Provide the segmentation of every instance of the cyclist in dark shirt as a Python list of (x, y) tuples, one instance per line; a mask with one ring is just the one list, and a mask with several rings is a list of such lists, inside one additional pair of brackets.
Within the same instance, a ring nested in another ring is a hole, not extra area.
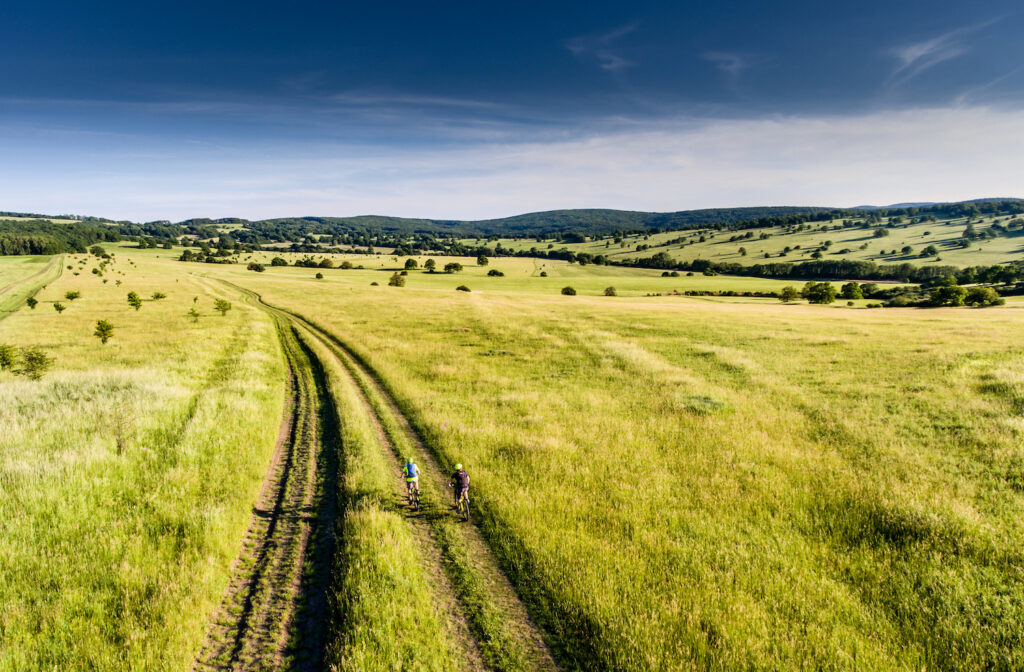
[(468, 498), (468, 492), (470, 479), (468, 473), (464, 470), (462, 464), (456, 464), (456, 470), (451, 476), (449, 487), (454, 487), (454, 496), (456, 507), (464, 495)]

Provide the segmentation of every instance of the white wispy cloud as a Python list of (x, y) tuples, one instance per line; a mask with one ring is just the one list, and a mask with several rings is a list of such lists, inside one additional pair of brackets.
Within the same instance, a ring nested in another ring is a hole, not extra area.
[(603, 34), (579, 36), (566, 41), (566, 48), (576, 56), (582, 58), (595, 60), (600, 68), (613, 73), (619, 72), (635, 64), (623, 56), (621, 48), (617, 47), (615, 43), (622, 37), (635, 31), (639, 26), (639, 22), (631, 22)]
[(929, 39), (905, 44), (889, 49), (887, 53), (898, 61), (886, 80), (887, 86), (898, 86), (905, 83), (937, 65), (968, 53), (971, 49), (964, 38), (1000, 21), (1005, 17), (998, 17), (987, 21), (958, 28)]

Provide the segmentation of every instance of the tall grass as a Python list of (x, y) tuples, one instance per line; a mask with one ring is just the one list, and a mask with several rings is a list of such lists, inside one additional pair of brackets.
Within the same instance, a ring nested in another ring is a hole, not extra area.
[[(121, 260), (107, 277), (125, 278), (123, 288), (88, 273), (64, 276), (39, 295), (40, 301), (55, 300), (71, 289), (83, 293), (61, 316), (50, 310), (20, 311), (0, 324), (0, 342), (42, 345), (56, 360), (54, 370), (38, 384), (0, 373), (0, 624), (0, 670), (150, 670), (187, 669), (220, 598), (272, 449), (282, 411), (282, 370), (273, 327), (260, 312), (240, 306), (225, 318), (213, 317), (212, 297), (205, 285), (140, 261), (134, 268)], [(146, 304), (137, 314), (123, 300), (129, 284), (142, 295), (164, 290), (170, 298)], [(104, 346), (91, 333), (97, 319), (107, 319), (115, 324), (114, 340)], [(197, 295), (203, 316), (196, 325), (185, 314)]]
[(689, 301), (478, 295), (345, 288), (310, 291), (310, 284), (260, 277), (249, 282), (270, 300), (307, 314), (355, 344), (380, 371), (446, 462), (462, 461), (472, 474), (482, 527), (538, 619), (552, 636), (562, 662), (588, 669), (1012, 669), (1024, 666), (1019, 620), (1024, 608), (1022, 454), (1021, 313), (1016, 310), (863, 311)]

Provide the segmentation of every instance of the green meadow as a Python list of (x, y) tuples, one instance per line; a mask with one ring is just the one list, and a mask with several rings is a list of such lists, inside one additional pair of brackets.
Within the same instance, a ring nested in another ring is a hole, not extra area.
[[(227, 281), (309, 321), (296, 332), (323, 385), (322, 445), (340, 450), (339, 502), (323, 664), (331, 669), (538, 669), (538, 658), (518, 652), (517, 599), (561, 670), (1007, 670), (1024, 668), (1024, 413), (1023, 302), (987, 309), (857, 309), (742, 297), (688, 297), (669, 294), (689, 290), (773, 291), (794, 282), (718, 276), (661, 277), (661, 272), (520, 258), (436, 258), (439, 273), (425, 273), (421, 255), (400, 286), (387, 285), (409, 257), (318, 254), (354, 269), (271, 267), (270, 258), (307, 256), (256, 252), (231, 265), (177, 262), (180, 251), (109, 246), (115, 260), (96, 275), (94, 256), (65, 255), (63, 275), (38, 292), (36, 309), (21, 308), (0, 323), (0, 344), (43, 346), (55, 362), (40, 382), (0, 371), (0, 539), (0, 669), (189, 670), (216, 615), (273, 453), (286, 398), (286, 365), (274, 316)], [(398, 452), (421, 451), (427, 513), (411, 518), (399, 497)], [(473, 524), (459, 527), (445, 503), (447, 473), (460, 461), (472, 475)], [(356, 374), (333, 338), (376, 375), (381, 391)], [(114, 324), (114, 337), (105, 346), (92, 332), (100, 318)], [(6, 285), (33, 274), (3, 259)], [(224, 316), (212, 310), (217, 297), (233, 302)], [(138, 312), (125, 301), (130, 290), (144, 299)], [(454, 260), (463, 271), (442, 272)]]

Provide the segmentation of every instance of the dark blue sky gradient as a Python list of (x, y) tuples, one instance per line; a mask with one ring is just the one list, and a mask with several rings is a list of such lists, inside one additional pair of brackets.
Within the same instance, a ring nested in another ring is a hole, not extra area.
[(116, 148), (164, 152), (171, 145), (235, 149), (256, 141), (263, 152), (302, 152), (304, 146), (345, 146), (347, 155), (384, 148), (460, 148), (476, 144), (566, 141), (679, 118), (757, 120), (782, 115), (848, 115), (921, 108), (989, 107), (1016, 110), (1024, 98), (1024, 12), (1018, 0), (982, 3), (906, 1), (841, 3), (813, 2), (462, 2), (207, 2), (6, 2), (0, 8), (0, 149), (23, 154), (62, 150), (85, 160), (108, 159)]

